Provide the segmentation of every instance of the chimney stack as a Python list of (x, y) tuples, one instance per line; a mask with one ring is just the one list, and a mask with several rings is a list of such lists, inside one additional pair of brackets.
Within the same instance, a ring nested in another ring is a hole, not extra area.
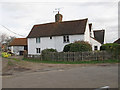
[(62, 22), (62, 20), (63, 16), (61, 14), (60, 15), (58, 10), (58, 14), (55, 15), (55, 22)]

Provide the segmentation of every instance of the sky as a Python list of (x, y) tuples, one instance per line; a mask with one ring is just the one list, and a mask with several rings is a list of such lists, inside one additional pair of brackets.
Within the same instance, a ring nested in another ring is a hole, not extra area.
[(54, 12), (56, 8), (60, 8), (60, 12), (63, 16), (63, 21), (77, 20), (82, 19), (88, 18), (89, 23), (92, 23), (93, 27), (92, 26), (93, 30), (98, 30), (105, 29), (105, 39), (106, 43), (111, 43), (118, 39), (118, 0), (1, 0), (0, 3), (0, 34), (5, 33), (10, 36), (15, 36), (18, 38), (22, 38), (27, 37), (33, 26), (33, 25), (37, 24), (41, 24), (46, 23), (55, 22), (55, 14), (58, 12)]

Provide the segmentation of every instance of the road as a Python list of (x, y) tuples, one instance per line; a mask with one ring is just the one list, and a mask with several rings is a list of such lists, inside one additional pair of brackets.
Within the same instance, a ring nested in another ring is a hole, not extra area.
[(118, 88), (118, 66), (117, 64), (113, 64), (111, 65), (98, 65), (78, 67), (74, 67), (67, 69), (52, 70), (44, 71), (40, 72), (42, 71), (27, 73), (23, 73), (15, 76), (16, 75), (10, 76), (3, 76), (3, 88), (98, 88), (104, 86), (110, 86), (110, 88)]

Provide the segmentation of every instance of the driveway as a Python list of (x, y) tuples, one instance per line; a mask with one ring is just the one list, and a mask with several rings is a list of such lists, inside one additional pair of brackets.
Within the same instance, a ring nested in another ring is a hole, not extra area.
[(3, 76), (3, 88), (98, 88), (104, 86), (110, 86), (110, 88), (118, 88), (118, 64), (99, 64), (101, 65), (96, 65), (80, 66), (64, 69), (55, 69), (39, 70), (34, 72), (20, 73), (19, 75)]

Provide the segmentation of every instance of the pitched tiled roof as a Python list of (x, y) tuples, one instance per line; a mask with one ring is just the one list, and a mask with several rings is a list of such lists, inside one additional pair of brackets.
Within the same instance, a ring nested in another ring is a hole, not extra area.
[(113, 43), (117, 43), (120, 44), (120, 38)]
[(27, 45), (27, 39), (25, 38), (17, 38), (13, 39), (13, 41), (8, 45), (13, 46), (23, 46)]
[(102, 44), (104, 44), (104, 40), (105, 30), (95, 30), (94, 33), (94, 38)]
[(43, 37), (52, 36), (68, 35), (80, 34), (84, 34), (86, 28), (86, 24), (88, 19), (84, 19), (80, 20), (68, 21), (61, 22), (57, 22), (44, 24), (34, 25), (32, 29), (27, 38)]

